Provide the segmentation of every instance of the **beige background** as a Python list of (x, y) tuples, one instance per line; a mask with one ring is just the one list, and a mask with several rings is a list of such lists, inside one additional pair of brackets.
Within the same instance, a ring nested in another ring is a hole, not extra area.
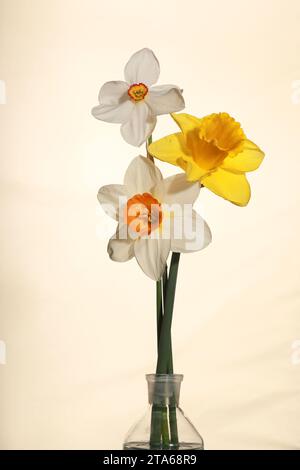
[[(115, 227), (98, 208), (95, 194), (101, 185), (120, 181), (129, 162), (139, 152), (121, 139), (118, 126), (99, 122), (90, 116), (90, 108), (96, 104), (99, 86), (108, 80), (123, 78), (123, 66), (132, 53), (145, 46), (153, 48), (161, 63), (160, 83), (174, 83), (183, 87), (187, 111), (199, 115), (226, 110), (242, 122), (246, 133), (265, 150), (267, 156), (260, 170), (250, 176), (253, 194), (248, 208), (238, 208), (203, 189), (199, 206), (213, 231), (213, 244), (203, 252), (182, 257), (174, 321), (175, 364), (177, 372), (185, 373), (181, 404), (204, 437), (207, 449), (300, 449), (300, 392), (299, 181), (299, 142), (300, 112), (295, 81), (300, 79), (300, 4), (298, 0), (161, 1), (139, 2), (92, 0), (0, 0), (0, 79), (6, 82), (7, 104), (0, 105), (1, 184), (0, 189), (1, 225), (0, 237), (1, 255), (0, 276), (1, 288), (0, 339), (7, 344), (6, 365), (0, 365), (0, 445), (1, 449), (30, 448), (119, 448), (127, 428), (137, 419), (147, 403), (144, 374), (155, 370), (155, 284), (144, 276), (134, 261), (122, 265), (111, 262), (106, 255), (106, 239)], [(174, 131), (175, 127), (168, 116), (159, 119), (155, 138)], [(159, 164), (168, 175), (177, 169)]]

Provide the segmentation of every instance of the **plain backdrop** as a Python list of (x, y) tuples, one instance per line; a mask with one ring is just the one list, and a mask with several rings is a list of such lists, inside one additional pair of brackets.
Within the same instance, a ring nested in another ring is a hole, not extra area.
[[(203, 252), (182, 256), (174, 315), (173, 340), (176, 372), (185, 374), (181, 398), (182, 407), (205, 439), (206, 449), (300, 449), (300, 381), (299, 188), (300, 72), (300, 4), (298, 0), (202, 0), (134, 2), (94, 0), (0, 0), (0, 79), (6, 90), (6, 104), (0, 104), (0, 201), (1, 219), (0, 242), (0, 339), (6, 346), (6, 364), (0, 364), (0, 448), (5, 449), (119, 449), (127, 429), (139, 418), (147, 405), (145, 374), (155, 370), (155, 283), (143, 275), (134, 260), (120, 265), (109, 260), (106, 251), (107, 239), (113, 232), (115, 224), (102, 213), (95, 196), (103, 184), (120, 183), (131, 159), (145, 150), (132, 147), (122, 140), (118, 125), (103, 123), (91, 117), (90, 108), (97, 104), (98, 89), (105, 81), (123, 79), (123, 68), (132, 53), (145, 46), (153, 49), (161, 64), (160, 84), (173, 83), (183, 87), (187, 112), (200, 116), (226, 110), (242, 123), (245, 133), (267, 153), (260, 170), (249, 175), (253, 196), (247, 208), (239, 208), (203, 189), (197, 206), (211, 227), (214, 242)], [(168, 115), (160, 118), (153, 138), (173, 132), (177, 128)], [(166, 176), (179, 171), (174, 167), (158, 164)]]

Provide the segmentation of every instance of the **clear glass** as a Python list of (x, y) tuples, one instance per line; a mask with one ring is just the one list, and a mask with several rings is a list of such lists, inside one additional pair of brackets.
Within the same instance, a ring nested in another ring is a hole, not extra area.
[(126, 436), (123, 448), (125, 450), (161, 449), (168, 450), (204, 450), (204, 443), (201, 436), (179, 406), (179, 400), (181, 383), (183, 379), (183, 375), (175, 374), (148, 374), (146, 377), (148, 385), (148, 396), (149, 406), (146, 414), (131, 428)]

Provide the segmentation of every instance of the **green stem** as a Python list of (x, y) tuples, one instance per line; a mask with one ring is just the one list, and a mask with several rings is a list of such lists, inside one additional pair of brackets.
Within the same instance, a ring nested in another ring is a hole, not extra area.
[(151, 423), (150, 445), (151, 450), (152, 449), (159, 449), (161, 448), (161, 444), (162, 422), (162, 407), (154, 403), (152, 406)]
[[(162, 441), (162, 447), (168, 449), (170, 444), (168, 416), (168, 407), (164, 406), (162, 407), (154, 403), (152, 407), (151, 424), (150, 448), (157, 449), (161, 448), (161, 439)], [(166, 296), (168, 280), (167, 264), (162, 278), (156, 284), (156, 301), (157, 323), (157, 341), (158, 355), (159, 353), (159, 347), (161, 330), (166, 303)], [(169, 373), (173, 373), (173, 365), (171, 344), (170, 342), (169, 358), (170, 356), (169, 365)], [(152, 134), (147, 140), (146, 151), (147, 149), (147, 157), (153, 162), (153, 158), (148, 152), (148, 147), (152, 142)]]
[[(151, 422), (151, 431), (150, 442), (151, 448), (156, 449), (161, 447), (161, 442), (163, 423), (162, 421), (163, 417), (163, 408), (153, 403), (152, 409)], [(164, 295), (166, 287), (167, 277), (167, 265), (164, 272), (163, 278), (156, 282), (156, 299), (157, 333), (157, 350), (159, 346), (159, 342), (161, 327), (163, 319), (164, 301)]]
[(148, 147), (152, 142), (152, 135), (147, 139), (146, 150), (147, 154), (147, 158), (153, 162), (154, 164), (154, 158), (150, 155), (148, 151)]
[[(151, 429), (150, 444), (151, 448), (156, 449), (160, 448), (161, 444), (166, 449), (169, 445), (170, 441), (168, 425), (168, 408), (165, 406), (161, 406), (153, 404), (152, 408), (151, 423)], [(156, 303), (157, 337), (157, 347), (158, 349), (161, 328), (165, 306), (165, 301), (167, 289), (168, 277), (168, 267), (166, 266), (162, 279), (156, 282)]]
[[(179, 443), (178, 436), (177, 418), (176, 411), (176, 404), (174, 398), (175, 397), (171, 397), (171, 402), (169, 406), (169, 414), (170, 434), (170, 438), (172, 445), (173, 448), (178, 448)], [(168, 374), (173, 374), (173, 365), (172, 350), (172, 346), (171, 331), (170, 334), (170, 356), (168, 370)], [(164, 310), (166, 307), (165, 305), (166, 301), (166, 289), (167, 285), (165, 286), (164, 305)], [(174, 294), (175, 296), (175, 292), (174, 290)]]
[[(180, 254), (173, 252), (170, 269), (169, 280), (166, 268), (162, 279), (156, 282), (156, 300), (157, 322), (157, 334), (158, 356), (156, 374), (160, 373), (173, 374), (173, 359), (172, 348), (171, 331), (173, 311), (178, 269)], [(169, 448), (170, 443), (169, 432), (169, 423), (170, 425), (171, 440), (173, 448), (178, 446), (178, 437), (176, 411), (176, 402), (171, 400), (169, 407), (169, 417), (168, 414), (168, 406), (162, 407), (153, 404), (152, 409), (151, 425), (150, 448), (160, 448), (162, 438), (163, 448)], [(150, 135), (146, 142), (147, 158), (154, 162), (153, 158), (148, 152), (148, 147), (152, 142), (152, 135)]]
[[(164, 406), (162, 413), (162, 430), (161, 428), (162, 436), (162, 447), (166, 449), (170, 448), (170, 438), (172, 439), (172, 432), (170, 436), (169, 427), (169, 419), (168, 406)], [(165, 314), (166, 302), (166, 296), (168, 281), (168, 276), (167, 265), (163, 275), (162, 281), (163, 293), (162, 299), (163, 303), (163, 311)], [(168, 369), (168, 374), (173, 374), (173, 364), (172, 349), (172, 345), (170, 344), (169, 360)], [(171, 432), (171, 427), (170, 430)]]
[[(163, 293), (163, 310), (165, 313), (166, 303), (166, 294), (167, 290), (168, 278), (167, 265), (162, 279)], [(170, 356), (168, 368), (168, 374), (173, 374), (173, 360), (172, 349), (172, 345), (170, 342)]]
[(170, 443), (169, 431), (168, 412), (168, 407), (166, 406), (164, 406), (162, 412), (162, 426), (161, 430), (162, 434), (162, 447), (165, 449), (169, 449)]
[[(159, 339), (158, 358), (156, 374), (173, 374), (173, 369), (171, 331), (175, 295), (180, 254), (173, 252), (169, 274), (169, 279), (164, 273), (163, 284), (163, 316), (160, 330)], [(151, 431), (150, 444), (152, 448), (157, 448), (158, 442), (162, 441), (163, 448), (169, 448), (171, 439), (172, 448), (178, 448), (178, 435), (176, 409), (176, 404), (173, 396), (169, 405), (162, 408), (160, 416), (157, 407), (153, 404), (152, 413)]]
[(169, 277), (167, 285), (165, 303), (165, 309), (161, 329), (159, 342), (158, 357), (156, 372), (158, 374), (164, 374), (168, 373), (168, 369), (170, 362), (171, 340), (171, 331), (173, 311), (177, 278), (180, 255), (179, 253), (173, 253), (172, 256), (171, 264), (169, 273)]
[(162, 293), (162, 284), (161, 280), (160, 280), (156, 282), (156, 301), (157, 325), (157, 349), (159, 345), (160, 332), (163, 318), (163, 312)]

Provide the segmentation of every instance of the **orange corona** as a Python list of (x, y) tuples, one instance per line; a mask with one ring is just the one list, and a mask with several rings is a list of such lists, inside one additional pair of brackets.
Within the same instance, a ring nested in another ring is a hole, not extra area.
[(125, 221), (131, 230), (135, 233), (141, 236), (150, 235), (150, 233), (159, 227), (162, 221), (163, 214), (162, 213), (161, 204), (149, 193), (144, 193), (142, 194), (137, 194), (132, 197), (127, 201), (125, 217)]
[(141, 83), (137, 83), (139, 84), (132, 84), (128, 90), (128, 95), (135, 101), (140, 101), (144, 99), (148, 92), (148, 88), (145, 84)]

